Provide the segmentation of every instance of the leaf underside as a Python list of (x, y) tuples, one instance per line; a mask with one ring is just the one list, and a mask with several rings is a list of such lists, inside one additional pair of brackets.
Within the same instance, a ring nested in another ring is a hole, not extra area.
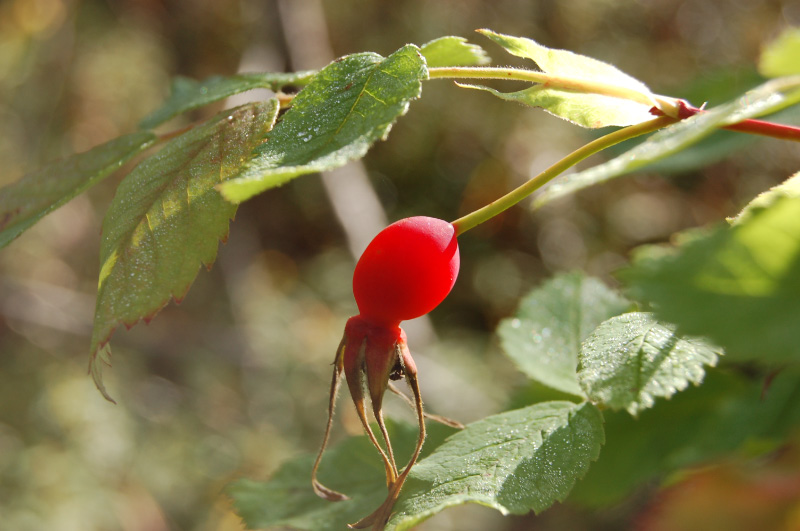
[(594, 94), (583, 94), (555, 89), (544, 89), (539, 85), (519, 91), (508, 93), (499, 91), (493, 88), (481, 85), (458, 83), (460, 87), (485, 91), (501, 99), (522, 104), (531, 107), (539, 107), (549, 113), (585, 128), (598, 128), (610, 126), (624, 126), (636, 124), (652, 119), (653, 115), (649, 113), (649, 107), (627, 100)]
[(614, 159), (580, 172), (559, 177), (546, 187), (535, 199), (535, 205), (540, 206), (553, 200), (603, 182), (628, 174), (683, 150), (704, 139), (720, 127), (758, 116), (771, 113), (800, 102), (800, 75), (793, 78), (780, 79), (768, 82), (746, 93), (736, 100), (688, 118), (657, 132), (643, 142)]
[(642, 410), (653, 406), (656, 397), (668, 398), (687, 387), (690, 382), (699, 386), (705, 374), (704, 366), (715, 366), (718, 358), (719, 350), (701, 339), (682, 337), (677, 335), (673, 326), (657, 322), (651, 313), (633, 312), (614, 317), (603, 323), (583, 342), (579, 363), (578, 378), (589, 399), (616, 410), (625, 409), (634, 416)]
[[(604, 439), (601, 413), (589, 403), (547, 402), (518, 410), (501, 413), (471, 424), (442, 441), (443, 428), (434, 425), (424, 448), (429, 453), (413, 468), (386, 529), (408, 529), (448, 507), (468, 503), (477, 503), (492, 507), (504, 513), (523, 514), (532, 510), (538, 512), (565, 498), (578, 478), (584, 475), (590, 463), (596, 459)], [(363, 436), (344, 441), (327, 454), (321, 470), (323, 483), (349, 495), (350, 501), (330, 502), (314, 496), (310, 484), (311, 456), (304, 456), (285, 463), (270, 481), (237, 480), (226, 489), (233, 500), (235, 509), (250, 529), (288, 526), (293, 528), (317, 531), (338, 530), (371, 512), (384, 500), (386, 489), (380, 459)], [(416, 433), (411, 426), (392, 429), (392, 439), (398, 455), (406, 455), (411, 451)]]
[[(649, 111), (654, 102), (646, 103), (606, 95), (576, 92), (551, 88), (538, 84), (530, 88), (512, 93), (504, 93), (488, 87), (471, 85), (463, 85), (469, 88), (485, 90), (503, 99), (541, 108), (554, 115), (586, 128), (633, 125), (653, 118)], [(501, 46), (513, 55), (532, 60), (541, 71), (550, 74), (617, 86), (641, 94), (643, 100), (652, 100), (653, 96), (644, 84), (611, 65), (595, 59), (568, 51), (547, 48), (530, 39), (505, 35), (486, 30), (479, 30), (482, 34)]]
[(510, 357), (521, 371), (534, 380), (546, 386), (577, 396), (585, 396), (577, 380), (577, 365), (581, 342), (602, 322), (629, 309), (631, 303), (608, 288), (601, 282), (578, 273), (571, 273), (554, 277), (525, 297), (513, 318), (503, 320), (498, 327), (498, 332), (504, 352)]
[(0, 190), (0, 248), (4, 247), (45, 215), (59, 207), (112, 173), (133, 157), (153, 144), (156, 138), (151, 132), (137, 132), (117, 138), (83, 153), (77, 154), (60, 161), (48, 165), (33, 173), (26, 175), (16, 182)]
[(800, 343), (797, 338), (800, 309), (800, 200), (795, 177), (790, 183), (757, 198), (731, 226), (723, 225), (693, 238), (672, 252), (649, 248), (638, 252), (633, 266), (621, 274), (636, 297), (652, 302), (658, 317), (678, 325), (682, 333), (706, 336), (725, 349), (727, 358), (767, 363), (800, 360)]
[(396, 119), (406, 112), (410, 101), (420, 96), (422, 80), (427, 78), (426, 63), (415, 45), (407, 45), (386, 58), (373, 53), (363, 53), (346, 56), (322, 69), (295, 98), (289, 111), (283, 115), (258, 152), (258, 156), (249, 163), (236, 178), (221, 185), (220, 190), (229, 201), (240, 202), (268, 189), (282, 184), (299, 175), (336, 168), (350, 161), (364, 156), (373, 143), (386, 137)]
[(277, 99), (266, 102), (247, 105), (221, 113), (210, 121), (171, 140), (155, 155), (143, 162), (122, 181), (104, 219), (100, 257), (101, 267), (91, 346), (90, 370), (99, 389), (108, 398), (102, 382), (101, 361), (108, 362), (108, 350), (104, 347), (116, 327), (121, 324), (131, 327), (141, 319), (150, 320), (171, 298), (182, 299), (197, 274), (201, 264), (210, 267), (216, 256), (219, 241), (227, 236), (229, 223), (236, 211), (236, 206), (224, 200), (215, 187), (234, 175), (271, 128), (278, 111)]

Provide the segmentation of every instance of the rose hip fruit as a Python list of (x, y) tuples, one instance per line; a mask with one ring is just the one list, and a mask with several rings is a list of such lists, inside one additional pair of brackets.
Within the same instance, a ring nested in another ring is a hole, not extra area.
[[(423, 315), (434, 309), (451, 291), (458, 273), (460, 261), (455, 229), (451, 223), (431, 217), (410, 217), (392, 224), (379, 233), (368, 246), (356, 265), (353, 280), (353, 291), (360, 313), (347, 321), (342, 341), (337, 349), (329, 397), (328, 419), (321, 447), (312, 469), (312, 486), (317, 495), (334, 502), (348, 499), (345, 495), (322, 485), (317, 479), (317, 471), (330, 434), (335, 400), (343, 373), (355, 408), (365, 432), (383, 460), (389, 492), (385, 500), (377, 510), (349, 527), (382, 530), (390, 517), (393, 506), (410, 471), (419, 456), (426, 434), (425, 422), (416, 366), (407, 345), (405, 332), (399, 326), (400, 322)], [(404, 378), (407, 382), (414, 397), (412, 402), (419, 424), (419, 434), (414, 452), (402, 472), (398, 468), (382, 412), (383, 397), (387, 389), (402, 394), (388, 382)], [(385, 451), (374, 434), (367, 416), (367, 397), (372, 407), (372, 412), (386, 446)], [(441, 419), (452, 425), (452, 421)]]
[(361, 316), (376, 323), (396, 325), (401, 321), (415, 318), (430, 312), (448, 295), (455, 282), (460, 264), (458, 246), (454, 228), (449, 222), (429, 217), (419, 216), (400, 220), (388, 226), (375, 237), (364, 252), (357, 264), (353, 280), (353, 290)]

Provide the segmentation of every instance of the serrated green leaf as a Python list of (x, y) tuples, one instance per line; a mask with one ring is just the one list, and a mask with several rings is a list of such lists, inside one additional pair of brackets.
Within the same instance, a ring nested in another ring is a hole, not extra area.
[(751, 214), (758, 212), (773, 205), (777, 201), (783, 198), (790, 197), (800, 197), (800, 171), (782, 183), (760, 194), (755, 198), (736, 216), (728, 220), (734, 225), (747, 221)]
[(685, 389), (690, 382), (699, 386), (705, 374), (704, 366), (715, 366), (720, 353), (717, 348), (698, 338), (680, 337), (676, 334), (674, 326), (657, 322), (651, 313), (633, 312), (614, 317), (604, 322), (583, 342), (579, 362), (578, 379), (588, 398), (595, 403), (603, 404), (615, 410), (625, 409), (635, 417), (641, 410), (652, 407), (657, 397), (669, 398), (677, 392)]
[(303, 71), (295, 73), (245, 73), (229, 76), (214, 76), (201, 81), (183, 77), (176, 77), (172, 83), (170, 96), (163, 106), (143, 119), (139, 126), (144, 129), (151, 129), (182, 113), (205, 106), (233, 95), (255, 89), (264, 88), (277, 91), (288, 85), (304, 86), (313, 78), (315, 71)]
[(271, 128), (279, 107), (276, 99), (263, 103), (247, 105), (226, 112), (170, 141), (157, 154), (143, 162), (122, 181), (104, 219), (100, 258), (101, 266), (92, 338), (90, 369), (98, 387), (108, 399), (102, 383), (101, 361), (108, 362), (108, 351), (100, 349), (107, 343), (116, 327), (121, 324), (132, 326), (141, 319), (151, 319), (171, 298), (182, 299), (196, 276), (201, 263), (210, 268), (216, 256), (219, 240), (225, 238), (236, 207), (222, 198), (214, 187), (234, 175)]
[(800, 74), (800, 28), (794, 27), (787, 29), (782, 33), (772, 42), (768, 44), (761, 54), (758, 65), (759, 72), (766, 77), (776, 77)]
[(646, 481), (652, 486), (653, 481), (686, 467), (690, 467), (729, 457), (731, 453), (758, 446), (762, 447), (781, 442), (800, 425), (800, 374), (795, 370), (781, 371), (768, 386), (762, 378), (749, 381), (742, 375), (717, 370), (709, 372), (701, 386), (692, 387), (634, 418), (625, 412), (604, 411), (606, 442), (599, 458), (592, 466), (584, 479), (576, 485), (569, 499), (591, 507), (613, 506)]
[[(589, 403), (550, 402), (492, 416), (469, 425), (442, 442), (444, 435), (453, 431), (433, 424), (425, 448), (428, 453), (412, 470), (386, 529), (407, 529), (448, 507), (468, 503), (478, 503), (492, 507), (504, 513), (524, 514), (532, 510), (539, 512), (566, 497), (576, 480), (584, 475), (591, 461), (596, 460), (604, 439), (601, 413)], [(304, 456), (287, 463), (267, 483), (241, 479), (227, 488), (237, 512), (249, 528), (271, 528), (281, 526), (318, 531), (338, 530), (371, 512), (383, 501), (386, 491), (383, 467), (377, 454), (363, 436), (345, 441), (326, 454), (320, 473), (322, 482), (350, 496), (350, 501), (330, 502), (317, 498), (312, 491), (309, 478), (313, 457)], [(392, 439), (398, 455), (407, 455), (413, 446), (416, 430), (408, 426), (391, 429)]]
[(311, 83), (296, 96), (291, 109), (283, 116), (258, 152), (257, 158), (247, 165), (238, 177), (219, 186), (223, 194), (229, 201), (240, 202), (268, 189), (282, 184), (299, 175), (331, 169), (364, 156), (373, 143), (387, 136), (395, 120), (406, 112), (410, 101), (420, 96), (421, 80), (428, 78), (425, 63), (416, 45), (407, 45), (386, 58), (372, 53), (364, 53), (347, 56), (327, 66), (314, 77)]
[(620, 126), (637, 124), (654, 118), (649, 109), (656, 104), (652, 94), (646, 85), (611, 65), (595, 59), (564, 50), (550, 49), (530, 39), (505, 35), (486, 30), (478, 31), (516, 56), (532, 60), (540, 70), (549, 74), (620, 87), (621, 91), (640, 95), (638, 101), (605, 95), (554, 89), (542, 84), (514, 93), (503, 93), (487, 87), (468, 85), (464, 86), (488, 91), (500, 98), (536, 107), (541, 107), (548, 112), (584, 127), (596, 128), (614, 125)]
[(396, 530), (408, 529), (448, 507), (469, 503), (476, 503), (494, 508), (504, 514), (540, 513), (568, 495), (576, 481), (582, 477), (599, 454), (604, 441), (603, 420), (599, 411), (589, 403), (547, 402), (488, 417), (451, 436), (428, 457), (415, 465), (388, 525)]
[(557, 178), (536, 198), (535, 204), (539, 206), (557, 198), (635, 171), (695, 144), (720, 127), (780, 110), (800, 101), (800, 75), (768, 82), (748, 92), (736, 100), (691, 117), (657, 132), (643, 142), (621, 155), (607, 162), (577, 173)]
[(682, 333), (706, 336), (723, 348), (731, 359), (767, 362), (800, 361), (800, 343), (797, 339), (800, 308), (800, 198), (776, 191), (771, 199), (759, 198), (765, 206), (748, 209), (747, 214), (732, 226), (724, 225), (689, 240), (672, 253), (642, 251), (638, 254), (633, 266), (621, 273), (635, 296), (652, 302), (658, 317), (677, 324)]
[[(331, 502), (320, 498), (312, 491), (310, 478), (314, 455), (304, 455), (287, 462), (267, 481), (240, 479), (226, 487), (226, 493), (232, 498), (234, 507), (248, 529), (290, 528), (312, 531), (340, 531), (370, 513), (383, 502), (387, 494), (384, 468), (377, 452), (365, 436), (350, 438), (328, 449), (320, 466), (319, 477), (322, 483), (348, 495), (350, 500), (339, 502)], [(417, 435), (417, 427), (388, 421), (390, 435), (398, 460), (411, 455)], [(428, 429), (429, 435), (423, 450), (425, 456), (455, 430), (433, 423)]]
[(598, 280), (586, 277), (578, 272), (554, 277), (525, 297), (513, 318), (503, 320), (497, 328), (503, 350), (524, 374), (548, 387), (577, 396), (585, 396), (577, 380), (577, 365), (581, 342), (602, 322), (629, 309), (631, 303), (608, 288)]
[(428, 68), (438, 67), (459, 66), (472, 66), (483, 65), (489, 63), (490, 59), (486, 52), (480, 46), (467, 42), (466, 38), (454, 36), (446, 36), (431, 41), (422, 46), (420, 50), (426, 61)]
[(47, 165), (0, 190), (0, 248), (5, 246), (44, 216), (67, 202), (111, 174), (134, 156), (153, 144), (157, 138), (150, 132), (137, 132), (117, 138), (90, 150)]

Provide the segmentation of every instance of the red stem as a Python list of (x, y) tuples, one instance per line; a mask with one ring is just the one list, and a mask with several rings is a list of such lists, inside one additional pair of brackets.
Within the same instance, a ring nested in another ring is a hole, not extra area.
[(800, 128), (793, 126), (784, 125), (760, 120), (749, 119), (742, 122), (726, 126), (723, 128), (733, 131), (762, 135), (782, 139), (796, 141), (800, 141)]
[[(747, 119), (740, 122), (721, 127), (721, 128), (733, 131), (766, 136), (781, 139), (800, 142), (800, 127), (781, 124), (761, 120)], [(694, 107), (683, 101), (678, 101), (678, 118), (684, 119), (706, 111), (702, 109)], [(650, 112), (655, 115), (664, 115), (660, 110), (653, 108)]]

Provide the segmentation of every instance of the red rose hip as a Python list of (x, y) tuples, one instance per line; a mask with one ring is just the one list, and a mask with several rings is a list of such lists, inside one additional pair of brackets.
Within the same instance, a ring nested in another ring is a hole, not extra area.
[(364, 252), (357, 264), (353, 280), (354, 294), (361, 316), (376, 323), (395, 325), (401, 321), (415, 318), (430, 312), (448, 295), (455, 282), (460, 265), (458, 245), (454, 228), (451, 223), (435, 218), (420, 216), (400, 220), (388, 226), (375, 237)]

